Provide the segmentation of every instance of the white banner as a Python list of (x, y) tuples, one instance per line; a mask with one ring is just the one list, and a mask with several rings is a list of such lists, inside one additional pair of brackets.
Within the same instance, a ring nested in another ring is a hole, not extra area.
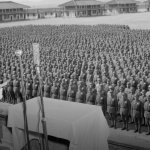
[(40, 64), (40, 58), (39, 45), (38, 43), (33, 43), (33, 50), (34, 64), (35, 64), (39, 66)]

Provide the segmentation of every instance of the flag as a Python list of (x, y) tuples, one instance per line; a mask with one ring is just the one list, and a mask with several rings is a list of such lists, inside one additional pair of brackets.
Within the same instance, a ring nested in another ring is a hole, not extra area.
[(40, 65), (40, 58), (39, 45), (38, 43), (33, 43), (33, 54), (34, 60), (34, 64), (38, 66)]

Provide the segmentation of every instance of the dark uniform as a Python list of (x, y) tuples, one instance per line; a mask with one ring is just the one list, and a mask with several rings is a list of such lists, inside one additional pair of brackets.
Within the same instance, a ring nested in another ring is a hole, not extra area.
[(74, 83), (73, 79), (71, 79), (70, 82), (69, 87), (67, 93), (67, 100), (73, 102), (75, 102), (76, 94), (76, 90), (77, 90)]
[(117, 116), (118, 104), (116, 95), (113, 94), (113, 90), (112, 87), (109, 87), (109, 90), (107, 94), (107, 111), (110, 117), (111, 123), (111, 127), (117, 128), (116, 127), (116, 122)]
[(86, 101), (86, 87), (83, 82), (79, 82), (78, 85), (78, 90), (76, 94), (76, 102), (81, 103), (85, 103)]
[(67, 99), (67, 95), (68, 85), (67, 86), (68, 82), (67, 84), (68, 80), (67, 82), (65, 78), (64, 77), (60, 86), (60, 99), (62, 100), (66, 100)]
[(29, 78), (28, 80), (27, 78), (26, 87), (26, 99), (28, 100), (32, 98), (32, 83)]
[(134, 120), (135, 126), (135, 131), (133, 132), (137, 132), (141, 133), (141, 122), (142, 114), (143, 110), (141, 109), (143, 109), (142, 104), (142, 103), (139, 99), (139, 94), (136, 94), (135, 96), (135, 100), (132, 102), (131, 107), (131, 112)]
[(103, 114), (105, 115), (106, 113), (107, 99), (105, 92), (103, 88), (104, 88), (102, 84), (96, 84), (96, 88), (97, 92), (96, 97), (96, 103), (97, 105), (102, 107)]
[(127, 94), (126, 93), (122, 93), (120, 96), (119, 100), (118, 105), (120, 109), (120, 115), (122, 119), (123, 123), (122, 131), (123, 130), (125, 130), (125, 128), (128, 132), (128, 124), (130, 109), (130, 103), (128, 99), (127, 98)]
[(95, 105), (96, 99), (96, 91), (93, 83), (91, 81), (88, 85), (87, 89), (86, 100), (87, 105), (88, 104)]
[(148, 129), (148, 131), (146, 135), (150, 135), (150, 95), (147, 95), (147, 100), (144, 105), (144, 115)]

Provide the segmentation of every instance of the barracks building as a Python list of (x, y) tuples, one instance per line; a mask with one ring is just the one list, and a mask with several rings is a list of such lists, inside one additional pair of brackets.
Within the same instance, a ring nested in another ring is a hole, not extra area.
[(113, 13), (135, 13), (139, 10), (137, 10), (138, 8), (137, 2), (138, 4), (138, 2), (134, 0), (112, 0), (106, 3), (107, 7), (108, 5), (108, 10)]
[[(10, 1), (8, 1), (0, 2), (0, 22), (10, 21), (29, 20), (37, 19), (42, 18), (47, 18), (66, 17), (89, 17), (96, 16), (109, 15), (117, 13), (137, 13), (139, 8), (138, 1), (132, 0), (110, 0), (110, 1), (106, 3), (96, 0), (72, 0), (58, 6), (57, 8), (41, 8), (35, 9), (28, 7), (30, 6), (20, 4)], [(146, 11), (150, 11), (150, 0), (146, 0)]]
[(1, 2), (0, 3), (0, 22), (9, 21), (13, 21), (22, 20), (26, 19), (27, 9), (30, 7), (25, 5), (20, 4), (10, 1), (3, 1)]
[(72, 0), (70, 1), (60, 5), (58, 5), (64, 9), (64, 16), (69, 17), (81, 17), (96, 16), (104, 15), (105, 9), (105, 4), (102, 2), (94, 0)]

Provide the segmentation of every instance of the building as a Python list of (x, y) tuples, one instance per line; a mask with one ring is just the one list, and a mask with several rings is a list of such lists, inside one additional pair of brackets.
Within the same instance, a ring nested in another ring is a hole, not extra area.
[(95, 16), (100, 16), (104, 14), (105, 10), (105, 4), (102, 2), (94, 0), (71, 0), (71, 1), (64, 3), (58, 6), (62, 8), (63, 8), (64, 16), (67, 17), (80, 17)]
[(145, 2), (137, 2), (137, 8), (138, 12), (147, 12), (147, 6)]
[(108, 7), (108, 9), (112, 14), (117, 13), (133, 13), (137, 12), (138, 6), (137, 5), (137, 1), (133, 0), (112, 0), (106, 3)]
[(1, 2), (0, 3), (0, 22), (11, 21), (15, 21), (22, 20), (26, 19), (26, 13), (28, 12), (26, 12), (29, 7), (29, 6), (24, 5), (20, 4), (10, 1), (3, 1)]
[(144, 2), (146, 6), (147, 11), (150, 11), (150, 0), (148, 0)]

